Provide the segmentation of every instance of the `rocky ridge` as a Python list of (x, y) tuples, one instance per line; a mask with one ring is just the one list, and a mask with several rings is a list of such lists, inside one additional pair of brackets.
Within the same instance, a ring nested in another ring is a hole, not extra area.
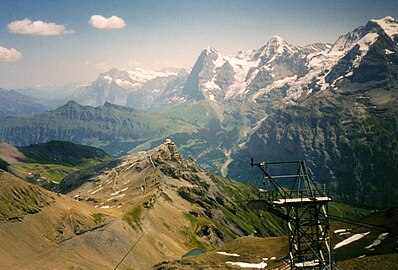
[[(275, 234), (260, 226), (261, 222), (256, 226), (243, 219), (243, 211), (250, 211), (245, 215), (249, 220), (257, 216), (242, 205), (238, 205), (234, 200), (235, 196), (230, 193), (233, 189), (239, 192), (235, 195), (248, 199), (256, 195), (255, 190), (251, 187), (236, 183), (205, 172), (198, 168), (194, 158), (184, 159), (179, 152), (174, 142), (167, 140), (163, 144), (151, 150), (134, 153), (125, 156), (101, 169), (94, 168), (74, 173), (67, 177), (60, 183), (58, 190), (79, 200), (91, 202), (95, 208), (110, 209), (125, 209), (134, 206), (138, 209), (146, 209), (148, 215), (152, 215), (150, 211), (166, 207), (168, 211), (183, 212), (191, 218), (198, 220), (202, 225), (195, 228), (196, 237), (199, 242), (204, 240), (204, 246), (222, 243), (234, 235), (244, 235), (252, 233), (260, 235)], [(237, 185), (243, 187), (243, 190), (237, 190)], [(243, 191), (248, 193), (242, 194)], [(138, 200), (141, 205), (137, 204)]]

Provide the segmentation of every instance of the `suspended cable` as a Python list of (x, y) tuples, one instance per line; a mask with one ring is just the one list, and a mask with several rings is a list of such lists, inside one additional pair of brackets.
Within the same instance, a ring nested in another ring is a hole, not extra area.
[(120, 261), (113, 270), (116, 270), (125, 259), (130, 253), (139, 242), (145, 234), (149, 229), (151, 227), (151, 223), (148, 227), (141, 235), (137, 240), (126, 254)]
[(366, 223), (362, 221), (354, 220), (340, 217), (331, 215), (329, 215), (330, 218), (335, 220), (359, 226), (364, 227), (372, 228), (381, 231), (388, 231), (395, 235), (398, 234), (398, 232), (393, 232), (396, 231), (398, 230), (394, 228), (392, 228), (384, 227), (368, 223)]

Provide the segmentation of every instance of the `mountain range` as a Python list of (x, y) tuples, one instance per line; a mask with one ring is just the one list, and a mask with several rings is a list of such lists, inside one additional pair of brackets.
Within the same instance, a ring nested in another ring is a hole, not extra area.
[(50, 107), (42, 104), (33, 98), (29, 96), (16, 91), (0, 89), (0, 117), (8, 116), (25, 115), (44, 112), (50, 108)]
[(340, 37), (328, 52), (315, 55), (308, 64), (313, 67), (316, 77), (308, 84), (304, 84), (306, 76), (298, 82), (294, 82), (286, 92), (292, 91), (301, 94), (297, 99), (268, 117), (251, 136), (249, 141), (245, 146), (248, 151), (240, 151), (234, 159), (237, 165), (230, 165), (237, 171), (231, 172), (231, 176), (237, 176), (243, 173), (236, 169), (250, 156), (264, 155), (270, 158), (277, 156), (283, 159), (302, 159), (308, 162), (319, 182), (327, 183), (338, 192), (341, 198), (378, 205), (397, 205), (397, 191), (398, 187), (393, 175), (397, 172), (397, 115), (398, 63), (398, 24), (391, 16), (380, 20), (371, 20), (366, 25)]
[[(76, 88), (69, 97), (84, 105), (100, 106), (96, 108), (70, 103), (56, 110), (33, 116), (0, 119), (0, 139), (18, 145), (42, 142), (53, 139), (67, 140), (101, 147), (114, 154), (126, 153), (130, 150), (146, 149), (169, 136), (180, 146), (184, 155), (195, 157), (202, 167), (245, 181), (259, 177), (249, 166), (250, 158), (273, 160), (306, 160), (317, 181), (335, 190), (335, 195), (342, 199), (382, 206), (397, 205), (397, 184), (395, 180), (398, 145), (397, 95), (398, 83), (398, 23), (393, 17), (386, 17), (378, 20), (370, 20), (367, 24), (339, 37), (334, 44), (317, 43), (306, 46), (294, 46), (276, 35), (261, 48), (226, 56), (210, 46), (202, 51), (191, 70), (166, 70), (154, 72), (137, 69), (133, 71), (113, 69), (101, 75), (91, 84)], [(103, 102), (108, 102), (133, 108), (128, 109)]]
[[(247, 206), (247, 202), (257, 198), (257, 190), (253, 185), (240, 183), (199, 169), (192, 158), (185, 159), (173, 141), (167, 140), (154, 148), (130, 154), (73, 172), (66, 177), (55, 187), (56, 193), (26, 182), (12, 174), (0, 169), (0, 253), (1, 257), (0, 268), (11, 269), (142, 269), (231, 269), (231, 265), (246, 261), (246, 266), (261, 264), (269, 269), (288, 269), (288, 240), (285, 236), (285, 222), (265, 211), (254, 210)], [(396, 253), (390, 253), (397, 248), (396, 233), (398, 213), (397, 208), (376, 212), (333, 202), (329, 205), (329, 213), (333, 216), (364, 221), (355, 225), (338, 222), (331, 222), (333, 248), (339, 258), (338, 267), (342, 269), (351, 269), (352, 265), (365, 264), (392, 270), (397, 259)], [(40, 161), (50, 164), (77, 164), (79, 158), (104, 158), (104, 152), (96, 148), (57, 141), (18, 149), (10, 145), (0, 144), (0, 157), (10, 163)], [(193, 257), (198, 252), (204, 254)]]

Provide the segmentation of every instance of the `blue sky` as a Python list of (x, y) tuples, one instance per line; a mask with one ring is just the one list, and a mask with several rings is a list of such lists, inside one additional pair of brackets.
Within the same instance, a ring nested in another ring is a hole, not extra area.
[[(203, 48), (210, 45), (225, 55), (233, 54), (240, 50), (256, 49), (262, 46), (274, 35), (282, 36), (287, 42), (297, 45), (303, 45), (315, 42), (334, 42), (338, 36), (366, 23), (369, 19), (383, 17), (390, 15), (398, 20), (398, 1), (369, 1), (365, 0), (349, 1), (304, 1), (230, 0), (198, 1), (190, 0), (158, 1), (146, 0), (138, 1), (46, 0), (0, 0), (0, 87), (6, 88), (27, 87), (53, 84), (62, 85), (72, 82), (86, 83), (94, 80), (99, 73), (111, 68), (138, 67), (157, 69), (168, 66), (190, 68)], [(92, 15), (102, 15), (105, 19), (115, 16), (116, 26), (110, 29), (98, 28), (88, 23)], [(50, 35), (45, 32), (30, 32), (26, 25), (40, 21), (58, 33)], [(18, 28), (9, 27), (12, 22), (23, 25)]]

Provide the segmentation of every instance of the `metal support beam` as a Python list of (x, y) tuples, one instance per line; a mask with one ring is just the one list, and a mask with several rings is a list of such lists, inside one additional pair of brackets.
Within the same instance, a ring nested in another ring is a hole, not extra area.
[[(331, 270), (333, 265), (331, 253), (328, 205), (331, 200), (325, 193), (320, 191), (310, 174), (304, 161), (284, 162), (266, 162), (254, 163), (252, 158), (251, 167), (255, 166), (260, 168), (264, 175), (272, 185), (272, 190), (263, 190), (258, 200), (249, 201), (248, 207), (254, 209), (267, 211), (283, 219), (287, 222), (287, 226), (289, 243), (289, 253), (291, 269), (308, 269)], [(297, 167), (297, 173), (284, 175), (271, 175), (270, 167), (279, 165)], [(291, 178), (292, 185), (287, 187), (279, 184), (276, 179), (284, 179)]]

